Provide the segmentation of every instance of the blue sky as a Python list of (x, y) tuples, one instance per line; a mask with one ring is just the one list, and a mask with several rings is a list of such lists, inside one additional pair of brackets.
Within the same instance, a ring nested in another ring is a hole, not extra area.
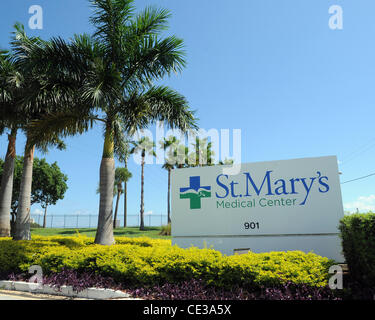
[[(206, 129), (242, 129), (242, 162), (263, 161), (331, 155), (337, 155), (343, 182), (375, 172), (375, 136), (374, 132), (375, 80), (375, 24), (373, 19), (375, 4), (373, 0), (346, 1), (342, 0), (230, 0), (136, 0), (138, 10), (150, 4), (169, 9), (173, 13), (168, 33), (177, 35), (185, 40), (188, 65), (181, 75), (163, 81), (186, 96), (192, 108), (196, 109), (200, 127)], [(88, 20), (91, 11), (87, 0), (5, 0), (0, 2), (0, 47), (7, 48), (13, 24), (17, 21), (25, 24), (27, 33), (47, 39), (52, 36), (71, 37), (74, 33), (93, 32)], [(49, 209), (49, 213), (62, 214), (86, 213), (94, 214), (98, 212), (99, 197), (95, 193), (99, 179), (99, 168), (103, 143), (102, 130), (99, 126), (84, 135), (66, 139), (68, 147), (64, 152), (52, 150), (45, 156), (37, 152), (36, 156), (46, 158), (49, 162), (56, 161), (69, 178), (69, 188), (64, 199)], [(166, 213), (167, 173), (158, 165), (147, 165), (145, 171), (145, 210), (157, 214)], [(375, 207), (375, 176), (342, 185), (343, 202), (348, 210), (358, 209), (365, 211)], [(131, 160), (130, 167), (133, 177), (129, 183), (129, 214), (138, 214), (140, 202), (140, 167)], [(44, 30), (30, 30), (28, 26), (30, 5), (39, 5), (43, 8)], [(342, 5), (344, 22), (343, 30), (331, 30), (328, 25), (330, 5)], [(5, 156), (7, 140), (5, 134), (0, 139), (0, 157)], [(22, 155), (25, 139), (21, 133), (17, 141), (17, 153)], [(32, 213), (41, 209), (35, 204)]]

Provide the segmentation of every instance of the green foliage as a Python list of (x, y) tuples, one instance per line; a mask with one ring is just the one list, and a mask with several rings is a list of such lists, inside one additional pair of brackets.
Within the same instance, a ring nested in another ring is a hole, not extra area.
[(59, 167), (56, 162), (48, 164), (45, 159), (34, 158), (33, 179), (34, 191), (32, 195), (33, 203), (40, 203), (44, 209), (47, 205), (55, 205), (57, 201), (64, 198), (64, 195), (67, 189), (67, 176), (61, 172)]
[(156, 157), (156, 153), (154, 150), (156, 146), (154, 142), (150, 140), (150, 138), (146, 136), (140, 138), (136, 141), (130, 141), (133, 146), (130, 150), (130, 154), (138, 153), (140, 152), (143, 159), (146, 155), (150, 155)]
[(160, 235), (169, 236), (171, 235), (171, 223), (168, 224), (163, 226), (161, 228), (160, 234), (159, 232)]
[(120, 184), (124, 182), (127, 182), (132, 176), (131, 172), (126, 168), (121, 167), (117, 167), (115, 171), (115, 184)]
[[(122, 194), (123, 192), (122, 183), (124, 182), (128, 182), (128, 180), (132, 177), (132, 173), (126, 168), (118, 167), (115, 170), (115, 178), (114, 183), (113, 196), (115, 196), (118, 194)], [(96, 194), (100, 194), (100, 186), (99, 183), (96, 190)]]
[[(61, 172), (59, 167), (55, 161), (53, 164), (48, 164), (45, 159), (39, 159), (35, 157), (33, 165), (33, 179), (31, 197), (31, 205), (39, 203), (44, 209), (46, 205), (54, 205), (59, 200), (64, 198), (64, 195), (67, 189), (67, 176)], [(14, 214), (17, 210), (23, 167), (23, 157), (17, 156), (15, 159), (15, 164), (13, 186), (12, 203), (11, 207)], [(0, 160), (0, 180), (3, 170), (3, 160)]]
[(327, 285), (329, 266), (335, 262), (312, 253), (307, 254), (299, 251), (260, 253), (262, 254), (250, 253), (242, 255), (226, 256), (212, 249), (199, 249), (195, 247), (184, 249), (172, 245), (169, 240), (142, 238), (116, 238), (116, 244), (109, 247), (94, 244), (93, 239), (79, 235), (75, 237), (49, 237), (33, 236), (33, 240), (15, 242), (8, 239), (0, 240), (0, 272), (15, 271), (26, 271), (29, 265), (36, 264), (41, 265), (44, 273), (58, 272), (65, 268), (75, 269), (80, 272), (84, 271), (112, 277), (117, 281), (130, 285), (141, 285), (148, 286), (167, 282), (176, 283), (194, 278), (203, 280), (208, 284), (219, 287), (230, 288), (236, 285), (254, 289), (275, 284), (283, 284), (289, 281), (296, 284), (305, 284), (318, 287)]
[(375, 213), (370, 213), (364, 214), (354, 214), (345, 216), (340, 222), (339, 228), (341, 233), (343, 251), (349, 270), (351, 277), (365, 287), (375, 287)]
[[(114, 237), (141, 237), (158, 238), (169, 239), (169, 236), (160, 236), (159, 233), (161, 229), (160, 227), (145, 227), (145, 230), (141, 231), (138, 227), (129, 227), (123, 228), (116, 228), (114, 231)], [(71, 236), (76, 234), (76, 229), (52, 228), (35, 228), (31, 230), (31, 234), (37, 236)], [(96, 232), (96, 228), (80, 228), (79, 230), (80, 234), (86, 236), (95, 238)]]
[(30, 228), (36, 228), (34, 229), (42, 228), (42, 226), (37, 223), (33, 222), (30, 222)]

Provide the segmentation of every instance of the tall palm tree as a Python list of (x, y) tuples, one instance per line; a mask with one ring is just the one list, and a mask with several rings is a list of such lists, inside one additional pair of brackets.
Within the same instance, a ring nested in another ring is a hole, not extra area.
[[(22, 82), (18, 92), (21, 97), (17, 102), (18, 113), (22, 115), (19, 120), (20, 128), (25, 132), (27, 140), (25, 146), (24, 159), (16, 219), (16, 229), (13, 238), (17, 240), (30, 240), (30, 217), (31, 197), (32, 179), (33, 165), (35, 146), (44, 151), (51, 145), (55, 145), (64, 150), (65, 146), (58, 136), (53, 136), (48, 140), (40, 141), (36, 138), (32, 143), (30, 140), (30, 132), (27, 126), (33, 121), (40, 118), (50, 112), (56, 110), (55, 106), (57, 98), (53, 95), (56, 93), (54, 89), (46, 87), (42, 81), (43, 76), (32, 68), (28, 68), (23, 64), (19, 63), (19, 58), (29, 55), (23, 46), (28, 45), (40, 45), (44, 43), (40, 38), (28, 38), (22, 25), (16, 23), (13, 35), (13, 39), (11, 43), (16, 67), (22, 78)], [(40, 93), (35, 96), (35, 92)]]
[(165, 162), (162, 167), (168, 171), (168, 180), (167, 203), (167, 218), (168, 223), (171, 223), (170, 202), (171, 177), (171, 171), (174, 169), (177, 164), (177, 147), (179, 144), (179, 140), (174, 136), (169, 136), (168, 138), (164, 138), (163, 140), (159, 142), (162, 148), (166, 151)]
[(196, 137), (196, 141), (193, 145), (194, 149), (194, 151), (189, 154), (189, 165), (194, 167), (205, 166), (210, 166), (214, 165), (214, 153), (212, 150), (212, 142), (208, 142), (208, 138), (199, 139), (199, 137)]
[[(128, 227), (127, 226), (127, 202), (128, 198), (127, 185), (127, 181), (124, 181), (124, 228)], [(128, 169), (127, 165), (128, 163), (128, 159), (126, 158), (124, 162), (125, 164), (125, 169)]]
[[(113, 197), (117, 196), (113, 221), (113, 228), (115, 228), (115, 222), (117, 218), (119, 200), (120, 196), (123, 192), (122, 183), (128, 180), (132, 177), (132, 174), (125, 168), (117, 167), (115, 171), (115, 178), (113, 192)], [(98, 185), (98, 186), (95, 193), (100, 194), (100, 185)]]
[[(21, 25), (16, 24), (12, 44), (12, 52), (0, 52), (0, 88), (1, 92), (0, 97), (0, 126), (3, 128), (7, 127), (10, 131), (8, 138), (9, 142), (4, 167), (4, 172), (1, 183), (0, 192), (0, 236), (9, 236), (9, 219), (10, 207), (12, 199), (14, 164), (14, 160), (16, 153), (15, 146), (17, 130), (22, 129), (25, 131), (28, 121), (43, 111), (39, 105), (38, 110), (34, 109), (35, 104), (26, 103), (26, 98), (34, 89), (38, 81), (30, 71), (22, 68), (18, 63), (18, 45), (25, 40), (33, 44), (42, 40), (35, 38), (27, 38)], [(21, 186), (20, 203), (21, 210), (25, 205), (24, 196), (30, 199), (31, 189), (31, 182), (25, 185), (25, 177), (31, 179), (30, 168), (30, 164), (25, 171)], [(25, 163), (30, 162), (29, 151), (33, 152), (33, 148), (29, 148), (24, 159)], [(49, 142), (42, 144), (45, 148)], [(41, 105), (41, 99), (37, 102)]]
[(131, 178), (132, 174), (125, 168), (118, 167), (115, 171), (115, 183), (117, 191), (117, 197), (115, 209), (113, 224), (113, 228), (117, 227), (116, 226), (117, 215), (119, 202), (120, 196), (123, 191), (122, 187), (122, 183), (125, 182), (125, 183)]
[[(129, 145), (130, 141), (126, 135), (124, 141), (123, 139), (123, 143), (121, 146), (121, 150), (120, 148), (116, 149), (115, 153), (118, 160), (122, 163), (124, 163), (124, 167), (127, 171), (128, 167), (128, 161), (130, 154), (130, 147)], [(123, 191), (124, 195), (124, 228), (127, 227), (127, 180), (125, 180), (124, 183), (124, 187)]]
[(0, 190), (0, 237), (10, 237), (10, 216), (12, 197), (13, 183), (14, 167), (14, 163), (16, 155), (16, 137), (19, 125), (17, 107), (18, 100), (17, 93), (20, 85), (20, 81), (15, 79), (20, 79), (20, 75), (14, 62), (12, 55), (6, 51), (2, 51), (0, 54), (0, 123), (0, 130), (2, 134), (5, 129), (9, 129), (7, 152), (5, 158), (3, 175), (2, 176)]
[(180, 72), (185, 65), (184, 54), (182, 50), (183, 41), (174, 36), (160, 38), (159, 34), (167, 28), (166, 23), (170, 15), (167, 10), (148, 8), (138, 15), (134, 14), (133, 0), (90, 0), (94, 9), (94, 14), (90, 20), (96, 30), (93, 36), (77, 35), (69, 43), (60, 38), (52, 38), (48, 44), (27, 47), (30, 53), (24, 63), (38, 68), (45, 77), (44, 81), (49, 85), (58, 87), (67, 101), (65, 112), (50, 114), (40, 121), (35, 122), (32, 127), (34, 138), (47, 140), (54, 136), (66, 136), (85, 132), (97, 122), (102, 123), (104, 128), (104, 140), (103, 153), (100, 169), (100, 197), (98, 225), (95, 243), (109, 245), (114, 243), (112, 219), (113, 201), (113, 188), (115, 176), (114, 151), (124, 141), (124, 133), (145, 127), (155, 120), (166, 121), (171, 128), (187, 130), (195, 126), (195, 118), (185, 98), (174, 90), (164, 86), (153, 86), (151, 81), (160, 79), (174, 72)]
[(141, 154), (141, 193), (140, 216), (140, 230), (144, 230), (144, 173), (145, 157), (146, 155), (150, 155), (156, 157), (155, 147), (156, 147), (155, 143), (152, 141), (147, 137), (142, 137), (138, 140), (132, 142), (133, 146), (133, 147), (130, 151), (131, 154), (140, 152)]

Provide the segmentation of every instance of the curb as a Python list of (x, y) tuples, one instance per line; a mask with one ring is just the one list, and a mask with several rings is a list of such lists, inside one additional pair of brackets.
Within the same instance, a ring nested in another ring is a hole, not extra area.
[(124, 292), (118, 290), (97, 288), (87, 288), (82, 291), (78, 292), (74, 291), (72, 286), (61, 286), (59, 289), (55, 287), (48, 285), (44, 285), (36, 283), (32, 283), (17, 281), (7, 281), (3, 280), (5, 281), (0, 281), (0, 289), (15, 291), (28, 292), (38, 294), (44, 294), (64, 296), (77, 298), (81, 298), (97, 300), (110, 299), (118, 299), (120, 298), (131, 299), (130, 295)]

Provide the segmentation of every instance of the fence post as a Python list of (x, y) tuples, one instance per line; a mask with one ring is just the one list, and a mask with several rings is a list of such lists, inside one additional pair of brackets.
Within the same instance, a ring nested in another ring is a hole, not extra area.
[(78, 228), (78, 221), (79, 215), (77, 213), (76, 217), (77, 215), (76, 224), (76, 228)]
[(51, 227), (52, 229), (53, 219), (53, 213), (51, 216)]

